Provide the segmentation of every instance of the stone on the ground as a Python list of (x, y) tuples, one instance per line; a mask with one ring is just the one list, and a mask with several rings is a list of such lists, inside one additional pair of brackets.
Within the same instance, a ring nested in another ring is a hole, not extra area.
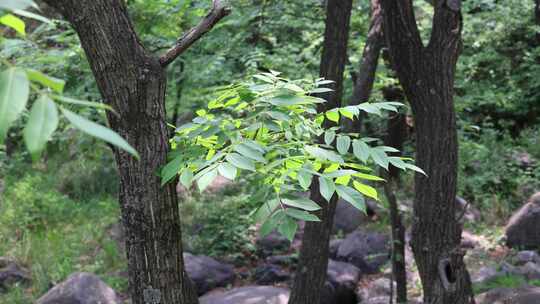
[(540, 248), (540, 229), (538, 229), (538, 223), (540, 223), (540, 192), (533, 195), (526, 204), (517, 211), (510, 219), (505, 229), (506, 231), (506, 238), (507, 246), (521, 249)]
[(349, 203), (341, 199), (337, 203), (333, 223), (333, 232), (336, 233), (340, 231), (346, 234), (352, 232), (360, 226), (368, 221), (368, 216), (364, 213), (353, 206)]
[(530, 250), (524, 250), (526, 251), (521, 251), (516, 254), (516, 264), (518, 265), (522, 265), (531, 262), (540, 264), (540, 256), (536, 251)]
[(266, 258), (266, 263), (271, 264), (283, 266), (295, 266), (295, 265), (298, 261), (298, 260), (297, 256), (291, 255), (277, 255), (273, 256), (270, 256)]
[(361, 274), (359, 269), (355, 266), (348, 263), (331, 260), (329, 260), (327, 274), (327, 281), (324, 288), (321, 304), (328, 304), (338, 303), (343, 304), (356, 304), (358, 301), (355, 291), (357, 282), (359, 281)]
[(258, 237), (256, 241), (257, 248), (258, 252), (261, 256), (266, 257), (270, 256), (277, 252), (281, 252), (285, 251), (290, 248), (291, 243), (287, 238), (275, 231), (274, 231), (269, 234), (263, 237)]
[(224, 287), (234, 282), (235, 276), (233, 265), (222, 263), (210, 257), (200, 255), (196, 256), (189, 253), (184, 253), (184, 258), (185, 268), (188, 275), (195, 284), (198, 294), (201, 295), (217, 287)]
[(63, 282), (55, 286), (39, 299), (37, 300), (37, 304), (119, 304), (121, 303), (116, 294), (115, 291), (95, 275), (90, 273), (79, 272), (71, 275)]
[(472, 283), (477, 284), (483, 284), (493, 280), (498, 277), (505, 274), (503, 272), (499, 272), (495, 267), (488, 266), (485, 266), (481, 268), (476, 272), (472, 274), (471, 275), (471, 279)]
[(268, 286), (247, 286), (245, 287), (236, 288), (226, 292), (218, 292), (206, 295), (200, 298), (200, 304), (288, 304), (289, 292), (287, 289)]
[(267, 264), (259, 266), (255, 269), (254, 276), (255, 282), (260, 285), (270, 285), (276, 283), (287, 281), (291, 278), (291, 275), (281, 267), (277, 265), (270, 264)]
[(472, 249), (476, 247), (480, 244), (480, 240), (479, 237), (466, 230), (463, 230), (462, 233), (461, 240), (461, 244), (460, 244), (462, 248)]
[(481, 294), (476, 297), (476, 303), (479, 304), (536, 304), (540, 303), (540, 287), (524, 287), (515, 289), (502, 287), (493, 289)]
[(481, 215), (479, 210), (475, 208), (470, 204), (463, 198), (458, 196), (456, 196), (456, 202), (457, 206), (456, 211), (456, 216), (462, 216), (461, 221), (467, 220), (465, 221), (473, 222), (477, 221), (481, 219)]
[(18, 283), (26, 284), (31, 281), (31, 277), (28, 270), (25, 269), (13, 261), (6, 258), (0, 257), (0, 292), (6, 290), (11, 286)]
[(331, 259), (335, 259), (337, 256), (337, 254), (339, 247), (343, 241), (343, 239), (331, 239), (329, 243), (329, 256)]
[(377, 273), (382, 265), (386, 263), (389, 259), (389, 249), (390, 241), (388, 235), (376, 232), (369, 232), (361, 230), (357, 230), (357, 231), (350, 233), (339, 246), (337, 254), (337, 260), (348, 262), (358, 267), (362, 273), (370, 274)]
[[(371, 301), (376, 302), (380, 299), (385, 298), (388, 300), (390, 293), (390, 278), (382, 277), (370, 282), (366, 287), (359, 290), (360, 295), (362, 299), (367, 300), (371, 299)], [(397, 284), (393, 283), (394, 287)]]

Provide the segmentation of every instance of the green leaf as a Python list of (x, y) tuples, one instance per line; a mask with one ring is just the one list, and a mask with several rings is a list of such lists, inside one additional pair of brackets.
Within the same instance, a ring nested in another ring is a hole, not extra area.
[(304, 149), (312, 156), (318, 159), (322, 160), (326, 160), (339, 163), (344, 163), (344, 161), (342, 157), (336, 153), (330, 150), (326, 150), (319, 147), (313, 146), (305, 146)]
[(422, 174), (426, 176), (428, 175), (420, 168), (415, 165), (407, 163), (406, 166), (407, 169), (410, 169), (417, 172)]
[(62, 93), (65, 85), (65, 81), (64, 80), (55, 78), (47, 75), (39, 71), (32, 69), (26, 69), (26, 72), (28, 76), (29, 80), (39, 83), (44, 86), (50, 88), (58, 93)]
[(304, 190), (308, 190), (311, 184), (313, 175), (305, 170), (299, 170), (297, 174), (297, 180), (298, 180), (300, 185)]
[(114, 111), (110, 106), (103, 103), (98, 102), (94, 102), (79, 100), (59, 95), (52, 95), (53, 98), (58, 101), (70, 104), (73, 104), (83, 106), (94, 107), (92, 108), (103, 109), (108, 110), (114, 112)]
[(282, 234), (284, 236), (291, 242), (292, 242), (296, 232), (298, 228), (298, 226), (297, 222), (293, 219), (289, 217), (285, 217), (282, 222), (278, 227), (278, 232)]
[(385, 152), (381, 149), (375, 148), (371, 149), (371, 150), (370, 154), (374, 162), (380, 166), (388, 170), (389, 161), (388, 157)]
[(370, 197), (376, 200), (380, 200), (378, 198), (378, 194), (376, 189), (368, 185), (363, 184), (356, 181), (353, 181), (353, 185), (355, 189), (366, 196)]
[(354, 119), (354, 113), (350, 111), (346, 108), (340, 108), (339, 111), (339, 113), (345, 117), (350, 119), (350, 120)]
[(312, 102), (309, 98), (295, 95), (278, 95), (267, 100), (268, 103), (278, 106), (289, 106), (307, 104), (311, 104)]
[(278, 200), (279, 199), (275, 198), (264, 203), (258, 208), (254, 214), (254, 217), (256, 221), (262, 221), (264, 220), (273, 213), (276, 208), (280, 205)]
[(47, 142), (51, 137), (58, 125), (58, 113), (56, 105), (48, 96), (43, 95), (34, 103), (30, 112), (29, 118), (23, 134), (26, 145), (33, 158), (37, 159), (44, 148)]
[(296, 198), (292, 199), (288, 198), (281, 199), (281, 200), (283, 204), (294, 207), (304, 210), (309, 211), (313, 211), (320, 210), (321, 208), (318, 204), (311, 200), (307, 198)]
[(319, 222), (320, 220), (318, 217), (310, 213), (305, 211), (292, 208), (287, 208), (285, 211), (286, 215), (300, 220), (309, 221), (314, 221)]
[(253, 75), (253, 77), (268, 83), (273, 84), (274, 82), (274, 80), (268, 77), (263, 75), (257, 74), (258, 75)]
[(237, 168), (230, 164), (231, 163), (223, 162), (225, 163), (221, 163), (218, 167), (218, 171), (220, 175), (231, 180), (234, 180), (237, 174)]
[(389, 157), (389, 162), (394, 166), (400, 169), (401, 169), (405, 170), (407, 165), (400, 157)]
[(25, 27), (25, 22), (19, 18), (11, 14), (7, 14), (1, 17), (0, 18), (0, 23), (9, 27), (13, 29), (17, 32), (23, 36), (26, 36)]
[(337, 141), (337, 145), (336, 147), (339, 153), (343, 155), (348, 153), (351, 141), (350, 137), (346, 136), (338, 136)]
[(339, 196), (340, 197), (345, 200), (352, 204), (354, 207), (364, 212), (366, 212), (365, 200), (363, 196), (359, 192), (352, 188), (345, 186), (341, 185), (337, 185), (339, 186), (336, 186), (336, 191)]
[(291, 119), (292, 118), (288, 115), (284, 113), (276, 111), (270, 111), (266, 113), (272, 118), (279, 121), (290, 121)]
[(234, 146), (233, 147), (234, 150), (244, 156), (254, 160), (257, 161), (265, 163), (267, 162), (263, 155), (263, 154), (247, 145), (242, 143)]
[(19, 9), (24, 9), (30, 6), (37, 8), (36, 4), (33, 1), (29, 0), (1, 0), (0, 3), (0, 9), (14, 10)]
[(2, 144), (6, 136), (9, 127), (18, 117), (21, 112), (25, 109), (29, 95), (29, 82), (24, 71), (16, 68), (10, 68), (0, 73), (0, 144)]
[(192, 184), (194, 176), (192, 171), (188, 168), (184, 168), (186, 169), (183, 169), (181, 174), (180, 176), (180, 180), (181, 184), (187, 188), (190, 188)]
[[(53, 22), (49, 19), (40, 15), (24, 10), (18, 9), (13, 10), (13, 14), (14, 13), (21, 16), (33, 19), (52, 25), (54, 25), (54, 22)], [(4, 1), (6, 0), (1, 0)]]
[(329, 130), (325, 132), (324, 136), (324, 140), (327, 145), (331, 145), (333, 142), (335, 138), (336, 134), (333, 130)]
[(324, 174), (325, 177), (330, 178), (336, 178), (340, 177), (353, 175), (357, 173), (357, 171), (348, 169), (346, 170), (345, 170), (339, 169), (341, 170), (337, 170), (329, 172)]
[(319, 87), (321, 88), (316, 88), (310, 91), (310, 94), (324, 93), (329, 92), (333, 92), (333, 90), (329, 88)]
[(181, 157), (177, 157), (165, 165), (161, 171), (161, 186), (165, 185), (168, 182), (177, 175), (180, 170), (182, 166), (182, 159)]
[(271, 217), (267, 218), (265, 222), (260, 226), (259, 233), (262, 238), (263, 237), (271, 233), (282, 221), (285, 217), (286, 216), (283, 210), (281, 209), (273, 213)]
[(253, 161), (239, 154), (235, 153), (230, 153), (225, 156), (225, 159), (230, 163), (236, 167), (242, 169), (253, 171), (255, 171), (255, 167)]
[(327, 119), (334, 122), (339, 122), (340, 115), (338, 111), (336, 110), (329, 110), (331, 111), (327, 111), (326, 114)]
[(326, 201), (330, 202), (331, 199), (333, 195), (336, 190), (336, 187), (334, 183), (331, 179), (322, 177), (323, 178), (319, 178), (319, 190), (321, 194), (326, 200)]
[(370, 153), (370, 149), (368, 145), (364, 142), (360, 140), (353, 140), (353, 152), (354, 156), (363, 162), (365, 163), (369, 157)]
[(217, 176), (218, 172), (216, 169), (213, 169), (208, 172), (200, 177), (197, 181), (197, 185), (200, 192), (203, 192), (212, 182)]
[(135, 149), (125, 140), (119, 135), (115, 132), (105, 127), (95, 123), (66, 109), (61, 107), (60, 109), (65, 117), (78, 129), (90, 135), (105, 141), (111, 144), (116, 146), (132, 155), (139, 160), (139, 155)]
[(360, 179), (376, 181), (386, 181), (383, 178), (373, 175), (361, 173), (355, 173), (354, 176), (360, 178)]

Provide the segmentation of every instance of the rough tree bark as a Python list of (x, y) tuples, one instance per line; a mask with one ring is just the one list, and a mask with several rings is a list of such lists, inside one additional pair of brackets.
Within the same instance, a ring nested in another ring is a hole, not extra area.
[(455, 66), (460, 53), (462, 21), (459, 0), (440, 0), (434, 1), (433, 27), (429, 43), (426, 47), (422, 43), (415, 19), (412, 0), (397, 1), (393, 0), (382, 0), (381, 4), (383, 13), (385, 36), (391, 59), (415, 117), (415, 128), (417, 151), (416, 155), (417, 165), (426, 171), (427, 177), (417, 173), (415, 180), (415, 193), (412, 238), (411, 244), (423, 285), (424, 302), (432, 304), (461, 304), (474, 303), (470, 279), (463, 260), (464, 253), (460, 249), (461, 227), (455, 217), (455, 202), (457, 171), (457, 146), (456, 121), (453, 101)]
[[(319, 204), (322, 208), (317, 214), (321, 222), (306, 222), (299, 259), (298, 270), (296, 274), (289, 302), (291, 304), (321, 304), (321, 294), (326, 280), (329, 252), (329, 241), (332, 228), (337, 198), (335, 194), (329, 203), (319, 194), (319, 184), (315, 178), (311, 186), (311, 199)], [(334, 91), (320, 96), (328, 101), (319, 105), (317, 111), (322, 112), (340, 106), (343, 86), (343, 75), (345, 68), (350, 19), (352, 7), (352, 0), (328, 0), (326, 7), (326, 24), (319, 76), (335, 81), (331, 86)]]
[[(354, 81), (353, 96), (350, 104), (355, 105), (369, 101), (372, 90), (381, 50), (384, 45), (384, 38), (382, 28), (382, 17), (380, 5), (380, 0), (371, 0), (371, 15), (370, 26), (363, 51), (356, 80)], [(358, 119), (345, 121), (346, 128), (352, 132), (360, 132), (362, 119), (360, 116)]]
[[(535, 0), (535, 12), (534, 10), (536, 24), (540, 26), (540, 0)], [(538, 42), (540, 45), (540, 33), (537, 33), (536, 36)]]
[(161, 186), (157, 172), (165, 163), (168, 150), (168, 135), (165, 110), (165, 92), (166, 86), (165, 67), (229, 12), (220, 1), (215, 0), (212, 11), (193, 29), (181, 38), (173, 48), (160, 58), (146, 51), (135, 32), (123, 0), (94, 0), (90, 1), (68, 0), (44, 0), (51, 6), (57, 9), (72, 25), (80, 39), (104, 101), (113, 107), (119, 116), (108, 114), (110, 126), (130, 143), (140, 153), (140, 160), (136, 160), (132, 156), (121, 150), (114, 151), (120, 177), (119, 201), (121, 206), (122, 220), (126, 233), (126, 248), (128, 263), (130, 297), (134, 304), (145, 304), (145, 293), (160, 294), (160, 304), (198, 304), (197, 295), (189, 279), (184, 271), (178, 203), (174, 185)]

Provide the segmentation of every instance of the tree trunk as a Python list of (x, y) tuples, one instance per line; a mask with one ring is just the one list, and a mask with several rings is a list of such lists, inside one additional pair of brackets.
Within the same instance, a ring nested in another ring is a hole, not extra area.
[[(335, 194), (329, 203), (320, 195), (318, 182), (315, 178), (310, 188), (311, 192), (310, 198), (319, 204), (322, 208), (317, 214), (321, 222), (306, 222), (299, 259), (298, 270), (296, 274), (289, 302), (291, 304), (320, 304), (322, 291), (326, 282), (329, 250), (329, 244), (337, 198)], [(326, 21), (325, 36), (320, 68), (320, 77), (335, 81), (332, 85), (333, 92), (326, 93), (320, 96), (328, 101), (318, 106), (318, 113), (340, 106), (343, 84), (343, 75), (345, 68), (350, 19), (352, 7), (352, 0), (329, 0), (326, 7), (327, 12)]]
[[(540, 0), (535, 0), (535, 20), (536, 24), (540, 26)], [(540, 33), (537, 33), (536, 36), (538, 44), (540, 44)]]
[(168, 150), (168, 131), (166, 123), (165, 102), (166, 79), (165, 66), (205, 33), (220, 19), (228, 13), (219, 1), (214, 0), (214, 9), (198, 26), (190, 31), (163, 57), (157, 58), (145, 50), (135, 32), (128, 15), (125, 2), (121, 0), (97, 0), (87, 1), (65, 0), (45, 0), (48, 4), (57, 9), (72, 25), (78, 34), (104, 101), (116, 111), (118, 115), (107, 113), (110, 127), (128, 141), (140, 153), (140, 160), (135, 159), (127, 153), (118, 149), (114, 151), (120, 177), (119, 201), (121, 206), (122, 220), (126, 233), (126, 247), (129, 277), (129, 292), (133, 304), (153, 303), (152, 298), (162, 304), (198, 304), (197, 294), (184, 270), (178, 200), (173, 182), (162, 188), (157, 173), (165, 163)]
[[(384, 43), (384, 38), (382, 28), (382, 17), (380, 5), (380, 0), (371, 0), (371, 17), (370, 26), (363, 51), (362, 58), (360, 62), (359, 70), (357, 78), (354, 83), (353, 94), (350, 105), (355, 105), (369, 101), (373, 87), (380, 53)], [(358, 119), (345, 121), (346, 129), (355, 132), (360, 132), (362, 118), (358, 116)]]
[(461, 18), (459, 2), (454, 0), (436, 1), (431, 38), (428, 47), (423, 46), (417, 26), (411, 1), (382, 0), (385, 35), (392, 62), (414, 113), (417, 151), (416, 156), (417, 165), (427, 172), (427, 177), (416, 173), (413, 227), (411, 244), (423, 285), (424, 302), (432, 304), (463, 304), (474, 303), (470, 279), (463, 260), (464, 252), (460, 250), (461, 227), (455, 217), (455, 202), (457, 171), (457, 146), (456, 121), (453, 102), (455, 66), (461, 49)]

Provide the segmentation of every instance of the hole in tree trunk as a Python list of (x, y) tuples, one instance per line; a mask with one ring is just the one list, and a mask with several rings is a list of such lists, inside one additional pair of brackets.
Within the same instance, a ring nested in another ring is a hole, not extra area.
[(445, 274), (447, 279), (449, 283), (455, 283), (456, 279), (452, 268), (449, 262), (447, 260), (445, 267)]

